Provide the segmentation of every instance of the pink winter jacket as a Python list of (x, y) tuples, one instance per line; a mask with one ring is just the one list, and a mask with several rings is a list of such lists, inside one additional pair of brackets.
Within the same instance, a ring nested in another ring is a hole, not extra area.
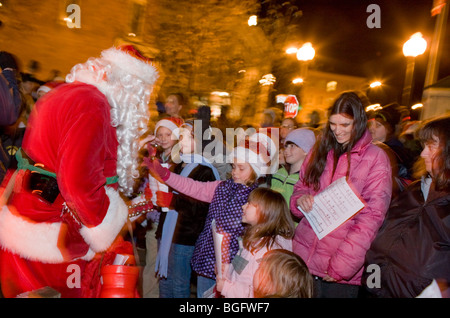
[(364, 201), (365, 207), (339, 227), (325, 237), (319, 240), (308, 221), (297, 207), (297, 199), (306, 194), (316, 195), (337, 179), (346, 176), (348, 164), (347, 154), (343, 154), (339, 159), (333, 176), (333, 150), (328, 153), (326, 166), (320, 179), (320, 188), (317, 192), (301, 183), (305, 173), (306, 163), (301, 167), (299, 180), (296, 184), (290, 200), (290, 209), (294, 215), (301, 218), (293, 239), (293, 251), (305, 261), (310, 271), (314, 275), (321, 277), (329, 276), (344, 284), (360, 285), (365, 255), (383, 222), (385, 215), (390, 203), (392, 190), (391, 168), (388, 156), (382, 149), (371, 143), (372, 139), (370, 134), (367, 130), (351, 151), (351, 157), (350, 170), (348, 182)]
[(269, 250), (276, 249), (284, 249), (292, 252), (292, 240), (277, 236), (274, 246), (270, 249), (264, 247), (257, 251), (253, 254), (248, 250), (244, 248), (241, 248), (238, 255), (248, 262), (239, 274), (233, 267), (233, 264), (227, 264), (223, 274), (225, 279), (221, 293), (225, 298), (254, 298), (253, 287), (253, 277), (263, 257)]

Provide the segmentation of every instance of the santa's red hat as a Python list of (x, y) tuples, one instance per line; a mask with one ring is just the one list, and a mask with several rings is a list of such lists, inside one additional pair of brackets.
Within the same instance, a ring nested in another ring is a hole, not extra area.
[(142, 79), (146, 83), (152, 85), (154, 84), (158, 77), (158, 73), (150, 58), (144, 57), (134, 46), (130, 45), (120, 45), (122, 46), (115, 47), (102, 51), (101, 56), (103, 59), (109, 62), (113, 65), (124, 71), (124, 74), (131, 74), (136, 76)]

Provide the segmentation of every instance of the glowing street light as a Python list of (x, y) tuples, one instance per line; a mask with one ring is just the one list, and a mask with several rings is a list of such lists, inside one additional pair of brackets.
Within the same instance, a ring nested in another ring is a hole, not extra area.
[(402, 105), (408, 106), (410, 102), (411, 95), (413, 84), (415, 58), (425, 52), (427, 46), (427, 42), (419, 31), (411, 36), (409, 40), (404, 43), (403, 48), (403, 52), (407, 60), (407, 64), (406, 73), (403, 91), (402, 96)]
[(412, 110), (416, 110), (415, 109), (423, 107), (423, 104), (422, 103), (418, 103), (412, 106), (411, 107)]
[(379, 81), (375, 81), (373, 82), (369, 85), (371, 89), (372, 88), (379, 87), (383, 84)]
[(255, 15), (253, 15), (249, 17), (248, 21), (248, 25), (251, 26), (256, 26), (257, 24), (257, 16)]
[(296, 54), (298, 51), (298, 49), (294, 47), (289, 47), (291, 48), (286, 49), (286, 54)]
[(296, 78), (291, 82), (294, 84), (300, 84), (304, 82), (303, 78)]
[(416, 57), (424, 53), (427, 47), (427, 43), (420, 32), (417, 32), (411, 36), (409, 40), (404, 43), (403, 48), (403, 54), (407, 57)]
[(315, 55), (315, 51), (310, 42), (306, 42), (297, 52), (297, 59), (303, 61), (309, 61), (313, 59)]
[(259, 82), (262, 86), (266, 86), (271, 85), (275, 83), (276, 79), (272, 74), (267, 74), (262, 77), (262, 78)]
[(380, 110), (378, 109), (382, 109), (381, 105), (378, 103), (374, 104), (372, 104), (366, 107), (366, 112)]

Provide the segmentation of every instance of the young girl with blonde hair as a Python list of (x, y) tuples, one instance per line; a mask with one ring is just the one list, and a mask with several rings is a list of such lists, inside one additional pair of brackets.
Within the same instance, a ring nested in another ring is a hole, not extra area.
[(262, 259), (260, 264), (254, 275), (253, 284), (255, 298), (311, 298), (313, 294), (313, 279), (304, 261), (297, 255), (291, 251), (280, 249), (274, 249), (267, 252)]
[(253, 298), (253, 278), (256, 271), (262, 258), (266, 252), (272, 249), (284, 249), (292, 251), (292, 237), (294, 233), (294, 224), (288, 207), (286, 202), (281, 194), (273, 190), (261, 187), (252, 191), (249, 196), (248, 201), (243, 207), (242, 223), (248, 224), (242, 237), (239, 251), (230, 264), (225, 264), (222, 278), (217, 278), (217, 283), (216, 288), (225, 298)]

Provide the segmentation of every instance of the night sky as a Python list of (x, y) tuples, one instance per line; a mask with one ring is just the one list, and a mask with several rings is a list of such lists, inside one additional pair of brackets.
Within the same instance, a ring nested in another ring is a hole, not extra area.
[[(421, 31), (428, 43), (427, 51), (423, 55), (416, 58), (415, 79), (415, 89), (413, 93), (413, 99), (420, 100), (426, 72), (428, 57), (436, 21), (436, 17), (431, 17), (432, 0), (347, 0), (343, 1), (321, 0), (296, 0), (295, 3), (303, 13), (299, 21), (300, 33), (296, 35), (301, 42), (312, 42), (316, 50), (316, 57), (312, 66), (322, 70), (352, 75), (364, 76), (370, 79), (381, 79), (390, 94), (401, 94), (406, 68), (406, 60), (402, 51), (403, 44), (414, 33)], [(380, 6), (381, 28), (368, 28), (366, 19), (372, 14), (367, 12), (367, 7), (371, 4), (376, 4)], [(438, 80), (450, 75), (450, 59), (449, 54), (442, 54)], [(447, 24), (444, 52), (448, 52), (450, 48), (450, 28)]]

